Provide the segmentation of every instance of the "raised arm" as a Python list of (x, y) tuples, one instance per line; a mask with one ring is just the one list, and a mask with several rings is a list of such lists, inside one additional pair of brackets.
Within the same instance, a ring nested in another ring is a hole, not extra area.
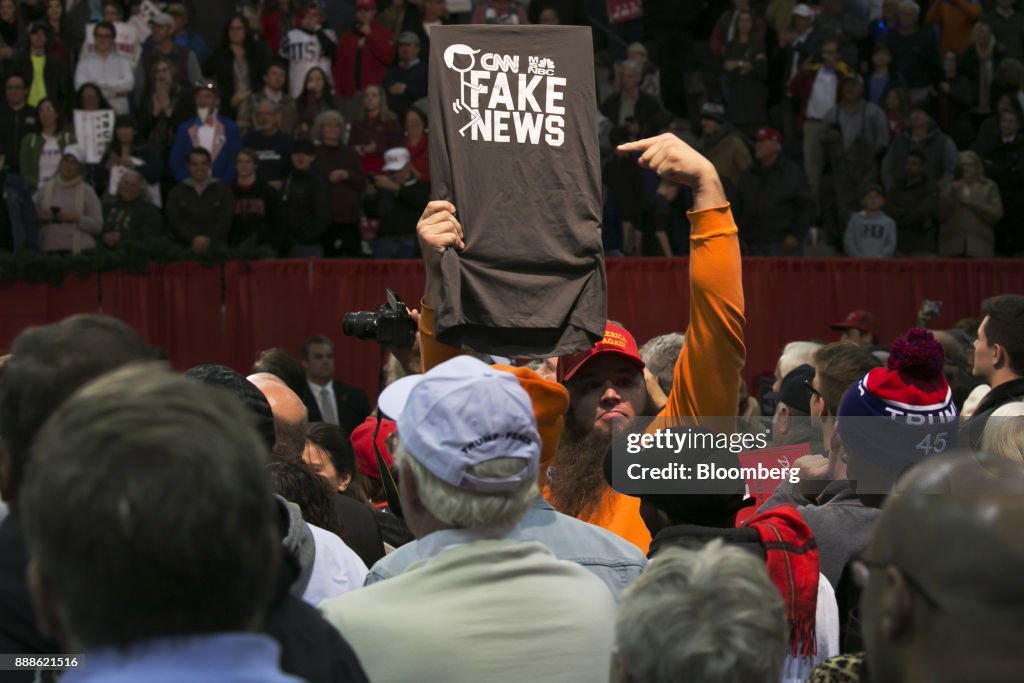
[(691, 224), (690, 249), (690, 316), (684, 342), (675, 365), (673, 387), (661, 415), (666, 417), (717, 416), (734, 416), (738, 409), (740, 373), (745, 361), (745, 348), (743, 339), (744, 309), (740, 252), (736, 226), (720, 180), (711, 162), (673, 134), (656, 137), (619, 146), (619, 151), (642, 152), (639, 163), (668, 180), (691, 187), (694, 198), (694, 208), (687, 214)]

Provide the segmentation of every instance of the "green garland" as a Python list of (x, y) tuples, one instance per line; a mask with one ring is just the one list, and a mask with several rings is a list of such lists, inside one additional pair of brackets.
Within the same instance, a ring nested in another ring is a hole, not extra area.
[(148, 273), (151, 264), (163, 265), (179, 262), (197, 263), (208, 267), (219, 266), (233, 260), (239, 260), (243, 268), (248, 270), (248, 261), (269, 256), (267, 250), (256, 245), (246, 243), (236, 248), (213, 248), (204, 254), (198, 254), (178, 245), (162, 244), (157, 247), (134, 246), (114, 249), (97, 249), (73, 255), (26, 251), (0, 254), (0, 285), (21, 281), (60, 286), (69, 275), (84, 279), (100, 273), (120, 271), (141, 274)]

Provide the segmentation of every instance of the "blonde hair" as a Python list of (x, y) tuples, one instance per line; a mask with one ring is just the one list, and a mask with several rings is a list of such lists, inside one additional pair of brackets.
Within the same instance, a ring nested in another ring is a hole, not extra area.
[(982, 441), (982, 450), (987, 453), (1018, 462), (1024, 463), (1024, 402), (1018, 402), (1002, 405), (991, 415), (984, 429)]

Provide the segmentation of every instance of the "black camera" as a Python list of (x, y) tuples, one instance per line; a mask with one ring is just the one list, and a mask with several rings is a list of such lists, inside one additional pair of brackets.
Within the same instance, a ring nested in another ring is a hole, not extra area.
[(371, 340), (383, 345), (389, 345), (402, 348), (410, 348), (414, 343), (417, 325), (408, 312), (404, 303), (392, 289), (388, 288), (386, 292), (386, 303), (378, 307), (377, 311), (360, 311), (345, 314), (343, 320), (343, 331), (345, 335), (364, 340)]

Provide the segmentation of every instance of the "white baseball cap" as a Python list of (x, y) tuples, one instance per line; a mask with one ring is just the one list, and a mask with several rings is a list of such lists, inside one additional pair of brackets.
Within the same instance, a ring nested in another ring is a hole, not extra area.
[(77, 144), (72, 144), (65, 147), (62, 152), (62, 158), (66, 156), (70, 156), (76, 159), (81, 164), (86, 163), (86, 157), (85, 150)]
[(798, 16), (808, 18), (812, 18), (814, 14), (813, 10), (805, 3), (800, 3), (795, 5), (792, 11), (792, 16)]
[(401, 147), (397, 147), (386, 150), (384, 157), (384, 165), (382, 170), (386, 172), (402, 170), (411, 161), (411, 155), (408, 149)]
[[(399, 438), (408, 452), (429, 471), (443, 481), (462, 489), (483, 493), (508, 492), (520, 489), (526, 482), (536, 480), (541, 445), (530, 397), (513, 374), (498, 370), (470, 356), (463, 355), (442, 363), (424, 374), (405, 377), (388, 386), (379, 397), (378, 406), (381, 412), (396, 421)], [(523, 469), (510, 477), (484, 478), (468, 473), (474, 466), (500, 458), (516, 458), (523, 461)]]

